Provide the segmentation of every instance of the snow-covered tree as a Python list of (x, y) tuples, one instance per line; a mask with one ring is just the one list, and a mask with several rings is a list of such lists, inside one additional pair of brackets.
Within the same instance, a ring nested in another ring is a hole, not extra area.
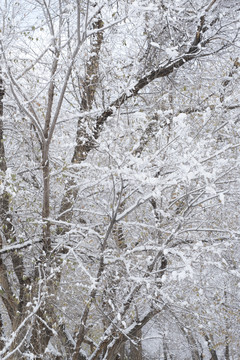
[(106, 359), (200, 359), (211, 356), (213, 360), (238, 357), (239, 339), (238, 305), (239, 301), (239, 223), (237, 211), (239, 200), (239, 58), (239, 5), (237, 0), (178, 1), (136, 0), (131, 1), (25, 0), (18, 2), (7, 0), (1, 5), (0, 144), (0, 256), (1, 333), (0, 354), (1, 359)]

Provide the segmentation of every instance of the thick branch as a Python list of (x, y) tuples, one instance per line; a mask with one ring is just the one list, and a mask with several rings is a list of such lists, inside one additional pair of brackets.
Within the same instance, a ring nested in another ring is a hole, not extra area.
[[(83, 92), (82, 90), (81, 96), (82, 100), (81, 101), (80, 108), (85, 111), (91, 110), (94, 99), (97, 86), (98, 82), (99, 62), (100, 56), (100, 50), (102, 45), (103, 39), (103, 31), (101, 31), (103, 26), (103, 22), (101, 18), (96, 20), (93, 24), (93, 30), (100, 30), (94, 35), (91, 54), (86, 66), (86, 75), (85, 79), (82, 84)], [(87, 119), (80, 117), (78, 120), (77, 132), (76, 137), (77, 142), (72, 159), (72, 163), (81, 163), (85, 159), (85, 155), (89, 152), (94, 145), (91, 138), (88, 137), (85, 130)], [(78, 193), (77, 189), (75, 188), (75, 184), (74, 180), (70, 180), (67, 186), (66, 192), (63, 198), (61, 205), (59, 220), (65, 221), (69, 221), (71, 218), (71, 211), (72, 204), (76, 198)], [(64, 230), (58, 228), (58, 233), (62, 234), (66, 231), (66, 227)], [(86, 142), (82, 143), (82, 138), (86, 138)]]
[[(5, 305), (12, 323), (16, 312), (16, 304), (15, 300), (13, 296), (13, 292), (8, 278), (8, 272), (1, 256), (0, 257), (0, 278), (1, 294), (3, 302)], [(0, 197), (0, 219), (2, 227), (2, 231), (4, 235), (7, 240), (11, 239), (13, 230), (9, 216), (9, 196), (4, 190), (3, 193)], [(4, 144), (3, 133), (3, 119), (2, 121), (3, 113), (3, 102), (4, 92), (2, 76), (0, 71), (0, 172), (4, 175), (7, 169), (7, 164), (6, 164)], [(3, 246), (3, 239), (0, 233), (0, 250)], [(20, 273), (21, 271), (21, 266), (16, 274), (16, 275), (21, 277)], [(13, 266), (15, 258), (13, 254)]]

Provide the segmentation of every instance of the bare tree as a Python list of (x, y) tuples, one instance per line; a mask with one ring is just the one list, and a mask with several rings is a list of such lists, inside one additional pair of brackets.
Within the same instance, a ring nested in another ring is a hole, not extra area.
[[(233, 124), (219, 119), (230, 111), (236, 125), (239, 105), (228, 102), (229, 90), (231, 99), (235, 99), (234, 83), (239, 65), (237, 57), (228, 55), (238, 41), (238, 31), (232, 10), (218, 0), (206, 1), (200, 5), (195, 1), (179, 6), (177, 1), (150, 3), (144, 0), (132, 2), (118, 1), (111, 4), (105, 0), (100, 3), (60, 0), (55, 2), (41, 0), (34, 2), (24, 2), (24, 10), (8, 1), (4, 4), (1, 46), (2, 72), (0, 76), (0, 164), (1, 178), (0, 207), (1, 230), (0, 236), (1, 334), (1, 359), (124, 359), (124, 346), (129, 343), (131, 358), (143, 360), (144, 344), (142, 340), (146, 325), (171, 313), (176, 322), (175, 333), (182, 337), (187, 350), (193, 360), (201, 358), (199, 343), (206, 343), (212, 357), (218, 358), (213, 331), (206, 323), (205, 309), (197, 298), (203, 296), (196, 284), (204, 283), (204, 304), (221, 304), (212, 288), (218, 277), (225, 278), (220, 270), (203, 281), (202, 271), (214, 273), (212, 266), (216, 253), (221, 267), (227, 260), (214, 250), (218, 244), (224, 252), (239, 234), (228, 218), (223, 228), (218, 224), (226, 209), (225, 198), (229, 197), (230, 209), (238, 165), (236, 160), (239, 143), (230, 141), (220, 147), (219, 132)], [(222, 72), (222, 61), (230, 61), (225, 76), (213, 66), (214, 60)], [(173, 353), (165, 340), (162, 351), (164, 358)], [(211, 71), (219, 78), (211, 77), (209, 88), (207, 77)], [(227, 334), (226, 356), (229, 357), (229, 338)], [(235, 11), (239, 12), (237, 2), (232, 1)], [(199, 330), (196, 322), (200, 317), (202, 326)], [(158, 20), (157, 11), (161, 13), (162, 23)], [(192, 315), (196, 311), (197, 319)]]

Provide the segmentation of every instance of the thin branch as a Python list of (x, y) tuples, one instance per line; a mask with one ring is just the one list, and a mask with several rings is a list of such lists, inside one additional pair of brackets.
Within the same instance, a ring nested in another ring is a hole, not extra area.
[(239, 147), (240, 145), (240, 143), (238, 143), (238, 144), (226, 146), (224, 149), (220, 150), (212, 155), (205, 159), (200, 162), (202, 164), (212, 159), (225, 152), (228, 150), (232, 150)]
[(47, 52), (49, 49), (51, 45), (49, 45), (37, 58), (33, 63), (24, 70), (21, 74), (16, 77), (16, 80), (19, 80), (21, 78), (36, 65)]

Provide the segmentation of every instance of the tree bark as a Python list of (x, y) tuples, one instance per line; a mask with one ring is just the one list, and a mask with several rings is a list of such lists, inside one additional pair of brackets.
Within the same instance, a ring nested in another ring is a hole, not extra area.
[[(90, 57), (86, 65), (86, 74), (85, 79), (82, 83), (80, 110), (86, 112), (91, 110), (94, 100), (96, 90), (98, 85), (99, 77), (98, 73), (99, 69), (100, 52), (103, 40), (103, 31), (98, 31), (93, 39)], [(94, 124), (94, 120), (87, 116), (88, 117), (80, 117), (78, 120), (76, 138), (76, 144), (71, 162), (74, 164), (79, 164), (85, 160), (90, 150), (94, 148), (94, 138), (87, 133), (86, 126), (92, 127), (91, 123)], [(72, 217), (72, 212), (71, 210), (78, 193), (78, 191), (74, 180), (70, 179), (68, 182), (64, 197), (63, 197), (60, 210), (59, 220), (66, 222), (70, 221)], [(97, 29), (100, 30), (104, 26), (102, 19), (100, 18), (93, 23), (93, 29)], [(58, 234), (64, 234), (67, 229), (66, 227), (58, 228)]]
[(207, 343), (209, 351), (211, 355), (211, 360), (218, 360), (218, 357), (215, 349), (214, 348), (212, 341), (208, 335), (206, 334), (205, 333), (204, 337)]

